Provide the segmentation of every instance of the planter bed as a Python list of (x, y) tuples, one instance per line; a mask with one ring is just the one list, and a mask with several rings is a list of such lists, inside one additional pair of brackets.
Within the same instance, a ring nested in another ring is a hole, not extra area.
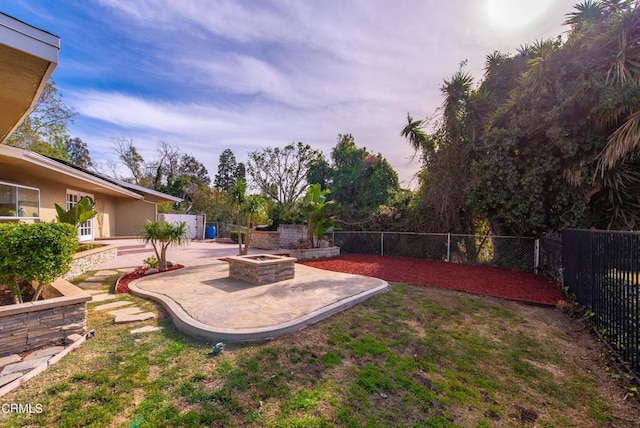
[(81, 275), (92, 269), (92, 267), (105, 262), (114, 258), (117, 256), (117, 245), (105, 245), (100, 247), (76, 253), (74, 257), (69, 270), (63, 277), (64, 279), (68, 280)]
[(58, 279), (47, 288), (45, 295), (47, 299), (34, 302), (29, 302), (4, 306), (0, 306), (0, 356), (18, 353), (45, 346), (63, 344), (68, 336), (75, 334), (84, 335), (86, 326), (86, 303), (91, 300), (91, 296), (79, 288), (63, 279)]
[(331, 247), (320, 248), (298, 249), (294, 249), (286, 250), (289, 254), (290, 257), (293, 257), (299, 260), (305, 260), (323, 258), (336, 257), (340, 255), (340, 247), (335, 246)]

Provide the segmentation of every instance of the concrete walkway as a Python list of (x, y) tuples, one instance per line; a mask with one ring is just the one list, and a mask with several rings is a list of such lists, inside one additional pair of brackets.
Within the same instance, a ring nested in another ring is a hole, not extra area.
[[(237, 245), (219, 243), (212, 241), (191, 241), (186, 246), (168, 249), (168, 258), (187, 267), (176, 271), (153, 275), (128, 284), (133, 294), (158, 301), (166, 308), (178, 329), (188, 335), (202, 340), (211, 341), (243, 342), (264, 340), (301, 329), (387, 290), (388, 283), (379, 279), (327, 271), (296, 264), (294, 279), (259, 286), (255, 286), (228, 278), (228, 264), (218, 259), (238, 254)], [(119, 246), (118, 256), (114, 259), (93, 268), (95, 269), (119, 269), (140, 266), (145, 258), (153, 254), (152, 248), (135, 239), (104, 241)], [(272, 253), (283, 253), (287, 250), (268, 251), (250, 248), (249, 254)]]
[[(233, 244), (219, 243), (212, 240), (204, 240), (200, 241), (189, 241), (186, 245), (178, 247), (170, 247), (167, 252), (167, 259), (188, 266), (210, 263), (220, 258), (237, 255), (238, 253), (238, 248), (237, 244)], [(121, 269), (127, 267), (132, 267), (141, 266), (146, 258), (154, 255), (153, 249), (150, 245), (146, 245), (139, 239), (121, 239), (98, 241), (100, 243), (109, 244), (118, 246), (118, 256), (115, 258), (92, 268), (97, 270), (108, 269)], [(271, 253), (280, 253), (283, 251), (273, 251), (250, 248), (248, 254)]]

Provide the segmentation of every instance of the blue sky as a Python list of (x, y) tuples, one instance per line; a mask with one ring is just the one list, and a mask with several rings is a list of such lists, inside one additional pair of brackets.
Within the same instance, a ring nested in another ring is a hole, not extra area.
[(387, 158), (398, 173), (404, 187), (416, 186), (410, 179), (421, 165), (406, 142), (399, 135), (409, 112), (416, 118), (429, 117), (442, 102), (439, 89), (444, 79), (456, 72), (461, 61), (468, 60), (464, 70), (480, 80), (485, 56), (495, 50), (513, 54), (520, 45), (559, 35), (568, 30), (560, 24), (577, 1), (555, 0), (295, 0), (269, 1), (201, 0), (3, 0), (0, 11), (62, 38), (59, 62), (53, 76), (66, 104), (79, 112), (70, 129), (71, 137), (79, 137), (86, 143), (95, 161), (115, 160), (111, 139), (121, 137), (130, 138), (146, 160), (152, 160), (157, 142), (164, 141), (196, 156), (215, 177), (218, 157), (225, 148), (231, 148), (239, 161), (245, 161), (248, 152), (268, 146), (282, 146), (299, 140), (329, 154), (339, 134), (352, 133), (358, 145)]

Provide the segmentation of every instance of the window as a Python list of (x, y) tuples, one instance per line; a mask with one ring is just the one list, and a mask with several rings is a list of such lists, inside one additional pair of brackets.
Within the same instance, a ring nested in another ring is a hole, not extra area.
[(40, 193), (39, 189), (0, 181), (0, 218), (39, 218)]

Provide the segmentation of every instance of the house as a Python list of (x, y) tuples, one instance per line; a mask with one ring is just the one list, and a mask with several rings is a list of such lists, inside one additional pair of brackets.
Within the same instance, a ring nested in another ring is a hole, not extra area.
[(56, 218), (55, 203), (68, 209), (84, 196), (93, 197), (98, 215), (80, 226), (78, 238), (82, 241), (112, 237), (134, 236), (139, 234), (138, 226), (149, 220), (153, 221), (157, 220), (157, 202), (181, 202), (180, 198), (90, 172), (64, 162), (22, 149), (0, 144), (0, 221), (20, 220), (27, 221), (52, 221)]
[(138, 226), (148, 221), (157, 219), (157, 202), (180, 202), (178, 198), (81, 169), (70, 164), (25, 150), (8, 146), (4, 142), (31, 111), (57, 64), (60, 41), (58, 37), (0, 13), (0, 222), (11, 221), (53, 221), (56, 215), (55, 204), (69, 208), (83, 196), (90, 196), (94, 199), (98, 216), (80, 226), (79, 237), (82, 241), (111, 237), (138, 235)]

